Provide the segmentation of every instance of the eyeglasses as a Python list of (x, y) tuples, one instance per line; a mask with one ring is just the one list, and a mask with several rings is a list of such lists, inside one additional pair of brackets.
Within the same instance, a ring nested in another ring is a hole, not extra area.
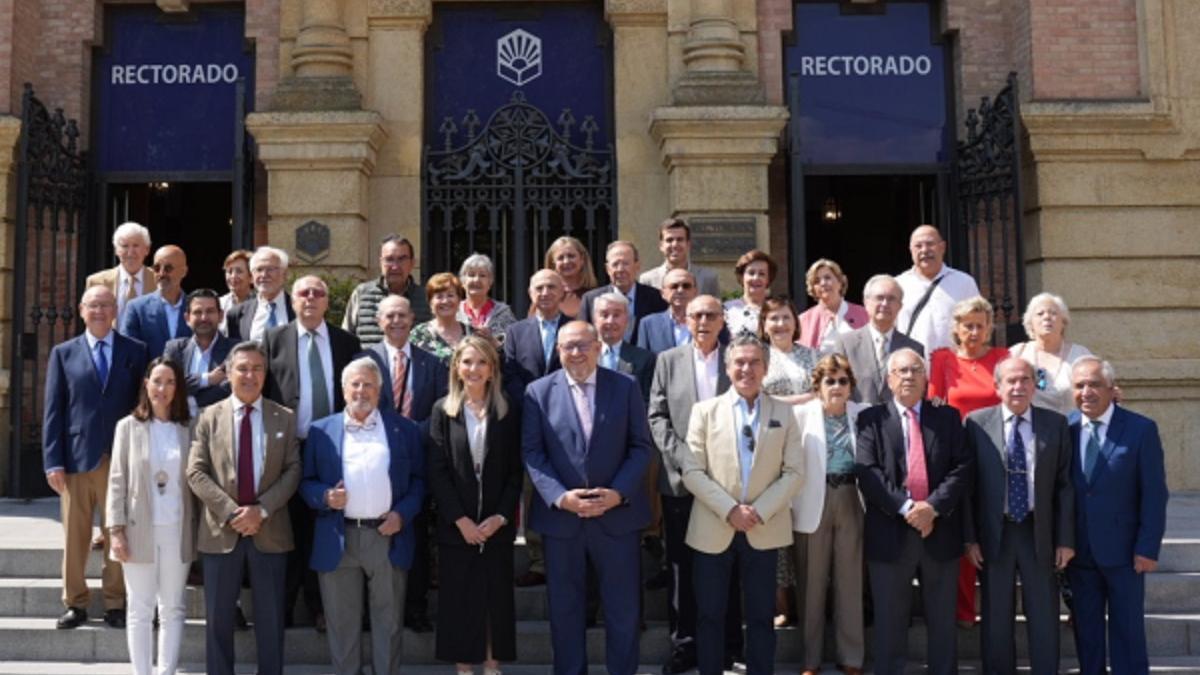
[(114, 308), (117, 304), (112, 302), (94, 301), (82, 304), (85, 310), (96, 311)]
[(156, 263), (151, 266), (151, 269), (157, 274), (168, 274), (174, 271), (176, 268), (173, 264), (165, 263)]
[(848, 386), (850, 382), (848, 377), (840, 377), (838, 378), (826, 377), (822, 379), (822, 384), (829, 387), (837, 385), (838, 386)]
[(902, 367), (891, 369), (891, 373), (902, 376), (912, 376), (924, 374), (924, 366), (908, 366), (906, 367)]
[(719, 317), (722, 316), (720, 312), (698, 312), (689, 313), (687, 316), (692, 319), (698, 322), (704, 320), (715, 320)]
[(741, 433), (747, 440), (748, 451), (752, 454), (755, 450), (755, 441), (752, 429), (750, 425), (747, 424), (742, 427)]
[(305, 298), (318, 299), (326, 297), (327, 293), (324, 289), (318, 288), (308, 288), (294, 291), (294, 293), (297, 297)]
[(667, 285), (668, 290), (689, 290), (695, 287), (691, 282), (680, 282), (676, 283)]
[(576, 342), (560, 343), (559, 345), (559, 349), (566, 353), (581, 353), (589, 351), (595, 343), (592, 341), (574, 341)]

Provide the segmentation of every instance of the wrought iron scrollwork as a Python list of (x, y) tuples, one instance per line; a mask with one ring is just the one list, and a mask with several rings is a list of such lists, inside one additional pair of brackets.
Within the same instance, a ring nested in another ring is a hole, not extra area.
[[(425, 253), (428, 269), (455, 269), (466, 256), (476, 251), (487, 253), (497, 263), (496, 294), (523, 309), (528, 302), (524, 285), (550, 242), (564, 233), (580, 238), (593, 254), (595, 265), (601, 261), (598, 256), (612, 236), (615, 173), (612, 147), (599, 150), (594, 146), (601, 127), (590, 114), (578, 123), (571, 109), (565, 107), (553, 121), (542, 110), (526, 101), (524, 94), (516, 90), (508, 103), (493, 112), (481, 130), (478, 114), (470, 109), (459, 122), (446, 116), (438, 127), (442, 150), (426, 149), (423, 167)], [(581, 148), (570, 141), (576, 128), (585, 138)]]
[(1007, 339), (1021, 339), (1020, 316), (1025, 299), (1024, 266), (1021, 226), (1020, 172), (1021, 148), (1019, 104), (1016, 73), (1010, 73), (1005, 87), (992, 98), (983, 97), (978, 108), (969, 110), (965, 120), (967, 139), (958, 143), (956, 162), (958, 206), (960, 225), (966, 236), (969, 262), (983, 294), (988, 297), (999, 314), (997, 324), (1007, 326)]

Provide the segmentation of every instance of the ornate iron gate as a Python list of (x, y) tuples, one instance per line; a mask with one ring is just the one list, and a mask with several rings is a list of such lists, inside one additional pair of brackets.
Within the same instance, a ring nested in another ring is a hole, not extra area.
[[(489, 255), (497, 266), (493, 294), (512, 304), (519, 317), (524, 315), (530, 303), (526, 289), (529, 276), (539, 267), (548, 245), (561, 235), (577, 236), (587, 247), (598, 270), (602, 268), (604, 248), (614, 237), (615, 168), (613, 148), (596, 149), (594, 139), (600, 128), (590, 114), (579, 124), (569, 108), (563, 109), (553, 124), (545, 113), (527, 102), (521, 91), (515, 91), (509, 103), (496, 110), (484, 126), (474, 110), (469, 110), (458, 124), (447, 116), (439, 126), (443, 149), (426, 148), (423, 164), (423, 268), (426, 272), (453, 271), (474, 251)], [(574, 145), (572, 135), (582, 135), (582, 145)]]
[(1020, 175), (1021, 147), (1019, 105), (1016, 73), (1010, 73), (1005, 87), (991, 99), (983, 97), (978, 109), (969, 109), (966, 119), (967, 140), (958, 142), (956, 162), (959, 234), (966, 249), (966, 259), (983, 295), (991, 301), (997, 312), (996, 322), (1005, 329), (997, 335), (1009, 344), (1025, 339), (1021, 322), (1025, 301), (1025, 276), (1021, 226), (1022, 214)]
[(77, 148), (79, 132), (75, 120), (66, 120), (61, 109), (50, 112), (26, 83), (22, 103), (22, 127), (18, 153), (18, 187), (13, 260), (12, 315), (10, 381), (11, 426), (9, 495), (28, 497), (48, 492), (42, 475), (41, 430), (44, 369), (51, 346), (79, 333), (78, 303), (85, 277), (83, 254), (91, 224), (88, 211), (91, 182), (88, 155)]

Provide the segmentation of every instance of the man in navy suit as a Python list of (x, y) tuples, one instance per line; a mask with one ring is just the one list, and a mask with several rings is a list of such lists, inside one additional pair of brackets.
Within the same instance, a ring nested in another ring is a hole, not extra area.
[(630, 241), (618, 240), (609, 244), (606, 250), (605, 268), (612, 284), (599, 287), (583, 294), (580, 317), (590, 320), (593, 315), (593, 304), (596, 298), (603, 294), (615, 291), (629, 299), (630, 303), (630, 323), (625, 335), (625, 340), (636, 345), (639, 335), (639, 324), (643, 317), (666, 310), (667, 304), (659, 290), (637, 281), (640, 270), (638, 251)]
[(402, 634), (400, 610), (404, 603), (406, 572), (414, 558), (413, 522), (424, 497), (424, 454), (416, 425), (386, 407), (379, 407), (383, 375), (374, 359), (362, 356), (348, 364), (340, 376), (346, 399), (344, 411), (313, 422), (305, 444), (303, 478), (298, 491), (308, 506), (316, 512), (310, 567), (318, 572), (328, 622), (328, 636), (334, 671), (340, 675), (356, 675), (361, 672), (362, 613), (364, 577), (368, 583), (373, 667), (375, 674), (400, 672)]
[(190, 338), (177, 338), (168, 342), (164, 350), (164, 357), (179, 363), (185, 374), (189, 398), (189, 406), (192, 417), (197, 417), (199, 410), (230, 396), (230, 388), (224, 368), (224, 363), (233, 343), (218, 331), (222, 317), (219, 295), (213, 289), (199, 289), (188, 294), (184, 304), (186, 321), (193, 334)]
[[(446, 395), (448, 390), (448, 369), (438, 358), (412, 345), (408, 340), (415, 317), (408, 297), (392, 294), (379, 301), (376, 318), (384, 339), (363, 352), (374, 359), (381, 370), (383, 381), (380, 396), (380, 407), (398, 413), (417, 424), (423, 443), (428, 437), (428, 422), (434, 402)], [(426, 502), (411, 525), (415, 539), (414, 561), (408, 574), (407, 592), (405, 598), (405, 626), (417, 632), (427, 632), (434, 629), (428, 615), (428, 592), (431, 565), (429, 543), (433, 503), (428, 494)]]
[(148, 358), (153, 359), (163, 354), (166, 343), (172, 339), (191, 336), (192, 332), (185, 319), (184, 294), (181, 284), (188, 271), (185, 252), (177, 246), (170, 245), (159, 248), (155, 255), (152, 269), (155, 275), (157, 291), (132, 300), (127, 306), (118, 330), (122, 335), (141, 341), (146, 345)]
[(1072, 372), (1075, 401), (1083, 416), (1070, 427), (1074, 446), (1072, 473), (1075, 489), (1076, 553), (1067, 570), (1073, 596), (1074, 634), (1081, 672), (1085, 675), (1105, 674), (1107, 652), (1113, 673), (1136, 675), (1149, 672), (1144, 622), (1145, 573), (1155, 571), (1165, 529), (1168, 494), (1164, 466), (1164, 455), (1155, 421), (1114, 404), (1115, 372), (1110, 364), (1092, 355), (1076, 360)]
[(290, 297), (284, 289), (290, 259), (284, 250), (262, 245), (251, 256), (249, 267), (255, 289), (254, 296), (229, 310), (226, 322), (229, 339), (236, 344), (244, 340), (254, 340), (262, 343), (268, 330), (282, 326), (296, 318)]
[(626, 374), (635, 380), (642, 392), (644, 401), (648, 404), (650, 387), (655, 365), (655, 354), (622, 340), (630, 318), (627, 298), (616, 293), (609, 293), (598, 297), (593, 304), (594, 310), (592, 321), (596, 327), (602, 344), (599, 366)]
[(691, 342), (691, 335), (687, 322), (687, 306), (698, 294), (695, 278), (686, 268), (668, 270), (662, 281), (662, 296), (669, 306), (667, 310), (644, 317), (641, 323), (637, 341), (637, 346), (648, 350), (656, 355), (672, 348)]
[[(78, 309), (87, 327), (84, 334), (55, 346), (50, 352), (46, 374), (43, 431), (43, 461), (48, 484), (60, 496), (65, 543), (62, 571), (66, 611), (57, 622), (58, 629), (75, 628), (86, 621), (90, 595), (85, 577), (94, 513), (98, 508), (103, 523), (112, 442), (117, 421), (129, 413), (136, 403), (147, 362), (145, 345), (111, 330), (117, 305), (114, 293), (105, 286), (91, 286), (84, 294)], [(120, 565), (109, 558), (106, 541), (103, 569), (105, 620), (111, 627), (124, 628), (125, 593)]]
[(616, 675), (630, 675), (636, 671), (639, 656), (640, 532), (651, 518), (643, 481), (652, 455), (645, 410), (637, 385), (632, 379), (597, 367), (601, 346), (594, 326), (576, 320), (558, 330), (557, 345), (564, 369), (538, 380), (527, 389), (523, 406), (522, 447), (525, 464), (537, 492), (529, 516), (530, 527), (542, 534), (545, 552), (554, 672), (560, 675), (581, 675), (587, 672), (585, 621), (586, 571), (589, 560), (598, 578), (605, 623), (607, 670)]
[[(534, 315), (510, 325), (506, 330), (503, 351), (502, 380), (508, 400), (515, 405), (523, 400), (527, 386), (534, 381), (561, 368), (559, 353), (555, 347), (558, 330), (569, 320), (559, 311), (565, 292), (562, 277), (552, 270), (539, 270), (530, 279), (529, 292), (534, 311)], [(540, 537), (526, 527), (526, 545), (529, 562), (529, 569), (514, 581), (518, 587), (536, 586), (545, 582), (545, 567)], [(527, 520), (533, 491), (532, 485), (527, 478), (524, 484), (522, 498), (524, 516)]]

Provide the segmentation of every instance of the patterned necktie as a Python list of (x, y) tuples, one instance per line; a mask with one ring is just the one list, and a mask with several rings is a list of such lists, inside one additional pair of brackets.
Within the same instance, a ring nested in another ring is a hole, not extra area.
[(588, 400), (587, 393), (587, 388), (591, 385), (585, 382), (572, 385), (571, 388), (575, 401), (576, 408), (585, 439), (589, 439), (592, 433), (593, 423), (592, 414)]
[(244, 506), (253, 504), (256, 500), (256, 494), (254, 476), (253, 447), (253, 435), (251, 417), (254, 407), (246, 404), (243, 408), (243, 416), (241, 421), (238, 442), (238, 473), (237, 477), (238, 493), (238, 505)]
[(102, 391), (106, 386), (109, 373), (109, 363), (105, 351), (106, 343), (102, 341), (97, 341), (96, 346), (96, 354), (95, 363), (97, 372), (101, 385)]
[(125, 302), (135, 299), (137, 296), (136, 281), (134, 277), (131, 276), (127, 278), (127, 288), (125, 296)]
[(921, 430), (916, 413), (913, 409), (909, 408), (904, 411), (908, 419), (909, 426), (908, 437), (909, 445), (907, 455), (907, 476), (906, 485), (912, 500), (920, 502), (927, 499), (929, 495), (929, 487), (925, 457), (925, 449)]
[(392, 392), (397, 411), (404, 417), (411, 417), (412, 395), (407, 386), (407, 379), (408, 357), (403, 351), (397, 350), (393, 361), (392, 386)]
[(1015, 521), (1021, 522), (1029, 512), (1028, 496), (1027, 469), (1024, 442), (1019, 430), (1023, 419), (1019, 416), (1013, 416), (1012, 434), (1008, 444), (1008, 465), (1007, 469), (1008, 507), (1009, 516)]
[(1090, 420), (1089, 424), (1091, 428), (1088, 440), (1085, 448), (1084, 465), (1084, 472), (1086, 477), (1090, 480), (1093, 474), (1101, 448), (1098, 432), (1102, 423), (1098, 420)]
[(875, 341), (875, 354), (878, 370), (883, 373), (886, 365), (886, 338), (883, 336), (878, 336)]
[(315, 332), (309, 332), (309, 345), (307, 357), (309, 364), (309, 371), (312, 393), (311, 397), (312, 409), (311, 420), (317, 420), (328, 416), (331, 410), (329, 393), (327, 388), (321, 355), (317, 345), (317, 339), (319, 334)]

